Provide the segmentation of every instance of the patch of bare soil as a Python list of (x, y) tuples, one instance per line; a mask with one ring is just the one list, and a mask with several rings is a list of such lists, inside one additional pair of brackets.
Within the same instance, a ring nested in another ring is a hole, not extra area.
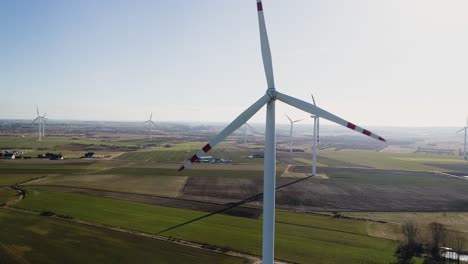
[[(318, 177), (312, 177), (286, 187), (276, 192), (276, 199), (277, 207), (289, 210), (309, 211), (356, 211), (391, 212), (423, 212), (446, 211), (468, 211), (468, 193), (463, 183), (450, 183), (443, 177), (430, 172), (398, 171), (361, 168), (339, 168), (323, 167), (319, 172), (331, 178), (325, 180)], [(243, 179), (216, 177), (192, 177), (185, 186), (182, 197), (192, 199), (212, 201), (239, 201), (261, 193), (263, 189), (263, 181), (259, 179)], [(298, 180), (294, 178), (278, 177), (277, 186), (289, 183)], [(262, 198), (253, 205), (260, 205)], [(407, 183), (406, 179), (414, 179)], [(427, 179), (430, 184), (424, 184)], [(460, 181), (458, 178), (453, 181)], [(308, 170), (309, 166), (304, 166)]]
[(183, 197), (188, 196), (208, 197), (219, 198), (230, 200), (241, 200), (257, 194), (263, 192), (263, 179), (231, 178), (223, 177), (205, 176), (201, 176), (199, 177), (190, 177), (183, 189)]
[[(224, 204), (211, 202), (188, 200), (189, 199), (172, 198), (157, 196), (127, 193), (83, 188), (52, 186), (32, 186), (26, 186), (32, 189), (36, 189), (56, 191), (89, 195), (130, 201), (175, 208), (187, 209), (208, 212), (214, 212), (226, 207)], [(242, 206), (228, 210), (222, 214), (225, 214), (235, 216), (253, 218), (258, 218), (261, 214), (261, 210), (256, 208), (242, 207)]]

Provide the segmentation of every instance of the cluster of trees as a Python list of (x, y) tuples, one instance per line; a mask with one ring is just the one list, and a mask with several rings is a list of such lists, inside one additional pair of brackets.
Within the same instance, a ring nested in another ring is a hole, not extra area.
[(452, 263), (461, 263), (460, 259), (450, 262), (442, 256), (442, 253), (446, 251), (456, 252), (459, 257), (463, 249), (464, 241), (462, 237), (456, 235), (452, 232), (449, 232), (443, 224), (435, 222), (430, 223), (428, 227), (429, 231), (429, 239), (422, 243), (421, 230), (415, 222), (408, 221), (402, 224), (401, 229), (404, 238), (399, 245), (396, 251), (396, 254), (398, 259), (397, 264), (408, 264), (412, 263), (412, 256), (424, 257), (425, 259), (424, 263), (427, 264)]

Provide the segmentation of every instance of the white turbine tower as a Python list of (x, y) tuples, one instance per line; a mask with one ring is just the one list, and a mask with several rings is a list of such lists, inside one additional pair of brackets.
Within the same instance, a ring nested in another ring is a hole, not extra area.
[(302, 121), (303, 119), (298, 120), (294, 120), (294, 122), (286, 113), (285, 115), (288, 119), (290, 122), (290, 131), (289, 135), (290, 139), (290, 150), (291, 154), (293, 151), (292, 146), (293, 148), (293, 129), (294, 123), (296, 123)]
[(245, 123), (244, 126), (244, 133), (243, 131), (244, 135), (244, 145), (248, 144), (247, 143), (247, 123)]
[(32, 122), (33, 124), (37, 122), (39, 126), (38, 129), (38, 141), (41, 141), (42, 139), (42, 127), (43, 123), (42, 118), (44, 117), (40, 115), (37, 104), (36, 107), (37, 116)]
[[(313, 141), (312, 151), (313, 155), (312, 166), (312, 175), (315, 176), (316, 174), (316, 169), (317, 149), (319, 142), (319, 117), (315, 115), (311, 115), (311, 116), (314, 120)], [(313, 105), (316, 106), (316, 103), (313, 95), (311, 94)]]
[(464, 159), (467, 160), (468, 160), (466, 148), (467, 146), (467, 137), (468, 123), (468, 119), (467, 117), (467, 122), (465, 126), (465, 127), (458, 131), (456, 132), (458, 133), (464, 130)]
[(42, 133), (42, 137), (45, 138), (45, 125), (47, 122), (45, 121), (49, 120), (45, 117), (47, 113), (47, 112), (41, 117)]
[(266, 116), (264, 170), (263, 213), (263, 229), (262, 252), (263, 264), (272, 264), (274, 261), (274, 244), (275, 200), (276, 151), (275, 136), (275, 101), (278, 100), (309, 113), (336, 123), (378, 140), (385, 141), (383, 138), (367, 130), (360, 127), (314, 105), (279, 92), (275, 90), (271, 55), (265, 23), (262, 3), (261, 0), (257, 0), (257, 6), (262, 56), (267, 83), (267, 87), (266, 94), (264, 95), (242, 113), (232, 122), (180, 167), (179, 172), (189, 167), (202, 156), (227, 137), (238, 129), (244, 124), (265, 105), (267, 106)]
[(247, 123), (245, 123), (244, 126), (244, 144), (247, 144), (247, 128), (251, 128), (250, 129), (253, 133), (257, 133), (259, 132), (255, 131), (255, 129)]
[(151, 142), (152, 138), (152, 126), (156, 127), (156, 125), (152, 120), (152, 114), (151, 112), (150, 116), (149, 120), (148, 120), (142, 123), (144, 123), (144, 124), (148, 123), (149, 127), (149, 139)]

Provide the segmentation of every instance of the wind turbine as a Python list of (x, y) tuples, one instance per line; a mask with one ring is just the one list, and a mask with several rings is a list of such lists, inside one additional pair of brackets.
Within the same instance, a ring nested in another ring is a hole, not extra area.
[(294, 123), (296, 123), (302, 121), (303, 119), (298, 120), (294, 120), (294, 122), (286, 113), (285, 115), (288, 119), (290, 122), (290, 131), (289, 135), (290, 139), (290, 151), (292, 154), (293, 150), (292, 148), (293, 144), (293, 127)]
[(244, 144), (247, 144), (247, 128), (250, 128), (255, 134), (256, 132), (254, 128), (247, 123), (245, 123), (244, 126)]
[(363, 134), (382, 141), (386, 141), (382, 137), (358, 126), (314, 105), (279, 92), (275, 88), (271, 55), (263, 11), (263, 6), (261, 0), (257, 0), (257, 8), (260, 36), (260, 40), (263, 62), (267, 83), (267, 87), (266, 94), (249, 107), (194, 155), (179, 168), (179, 171), (189, 168), (192, 164), (244, 124), (266, 104), (267, 109), (266, 114), (264, 170), (263, 223), (262, 254), (263, 264), (272, 264), (274, 261), (274, 245), (275, 201), (276, 150), (275, 123), (275, 102), (278, 100), (309, 113), (336, 123)]
[(45, 138), (45, 125), (47, 122), (45, 121), (49, 120), (45, 117), (47, 113), (47, 112), (41, 117), (42, 131), (42, 137)]
[(244, 126), (244, 145), (248, 144), (247, 143), (247, 123), (245, 123)]
[(37, 122), (39, 126), (38, 129), (38, 141), (41, 141), (42, 139), (42, 118), (44, 118), (40, 115), (37, 104), (36, 107), (37, 116), (32, 122), (33, 124)]
[[(319, 143), (319, 117), (315, 115), (311, 115), (311, 116), (314, 120), (313, 137), (313, 152), (312, 171), (312, 175), (316, 176), (316, 161), (317, 155), (316, 153), (317, 147)], [(315, 100), (313, 94), (311, 94), (313, 105), (316, 106)]]
[(144, 124), (147, 123), (148, 123), (149, 127), (149, 138), (151, 142), (152, 139), (152, 126), (156, 127), (156, 125), (152, 120), (152, 114), (151, 112), (149, 120), (145, 121)]
[(467, 117), (467, 122), (465, 127), (458, 131), (456, 132), (458, 133), (464, 130), (464, 159), (467, 160), (468, 160), (466, 148), (467, 144), (467, 137), (468, 123), (468, 119)]

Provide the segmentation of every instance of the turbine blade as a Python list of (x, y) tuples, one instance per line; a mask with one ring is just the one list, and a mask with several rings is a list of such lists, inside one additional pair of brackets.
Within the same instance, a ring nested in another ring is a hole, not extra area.
[(458, 133), (466, 129), (467, 128), (463, 128), (458, 131), (455, 133)]
[(261, 48), (262, 56), (267, 82), (268, 88), (275, 88), (273, 71), (271, 54), (268, 37), (263, 10), (262, 2), (261, 0), (257, 0), (257, 5), (258, 17), (260, 36)]
[(153, 121), (149, 122), (155, 127), (156, 127), (156, 125)]
[(143, 122), (143, 124), (150, 122), (150, 120)]
[(217, 135), (210, 141), (200, 150), (181, 166), (178, 171), (181, 171), (185, 169), (190, 167), (192, 163), (198, 160), (200, 156), (204, 155), (206, 153), (210, 150), (216, 145), (243, 125), (267, 103), (272, 99), (266, 94), (263, 96), (247, 109), (242, 113), (232, 122)]
[(42, 117), (43, 118), (45, 118), (46, 114), (47, 116), (47, 111)]
[(311, 97), (314, 105), (316, 105), (316, 103), (313, 95), (311, 92)]
[(37, 106), (36, 104), (36, 110), (38, 117), (39, 115), (38, 104)]
[(286, 114), (284, 115), (290, 120), (288, 121), (293, 122), (291, 118)]
[(301, 119), (293, 121), (293, 123), (299, 122), (304, 120), (305, 119)]
[(150, 119), (151, 121), (152, 119), (152, 114), (151, 112)]
[(335, 115), (316, 106), (296, 98), (277, 92), (276, 98), (281, 101), (304, 111), (315, 115), (321, 118), (323, 118), (351, 129), (376, 139), (386, 142), (385, 139), (369, 131), (343, 119)]

